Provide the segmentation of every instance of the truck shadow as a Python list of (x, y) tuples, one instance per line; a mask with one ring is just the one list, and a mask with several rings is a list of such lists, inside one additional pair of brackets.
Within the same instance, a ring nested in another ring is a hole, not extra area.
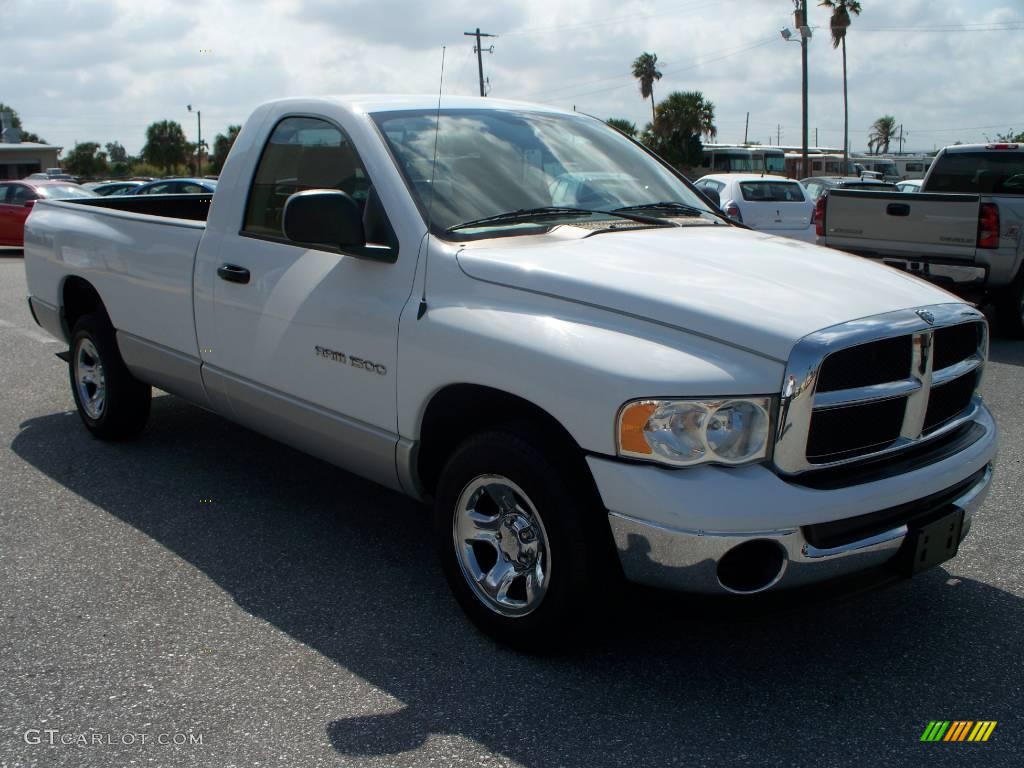
[[(765, 764), (767, 754), (795, 765), (815, 763), (823, 753), (863, 757), (885, 749), (888, 764), (921, 764), (919, 736), (930, 719), (999, 719), (999, 740), (987, 745), (986, 758), (1022, 749), (1020, 671), (1024, 632), (1024, 600), (971, 579), (953, 579), (941, 568), (867, 596), (825, 590), (810, 596), (756, 603), (696, 600), (643, 592), (613, 612), (590, 646), (560, 657), (540, 658), (510, 652), (476, 633), (461, 616), (434, 561), (429, 514), (418, 504), (178, 401), (163, 396), (154, 401), (152, 423), (141, 441), (128, 445), (100, 444), (87, 435), (72, 412), (27, 420), (11, 444), (16, 455), (75, 493), (141, 531), (210, 577), (241, 606), (405, 704), (394, 713), (324, 720), (324, 738), (345, 758), (393, 756), (416, 749), (431, 737), (452, 735), (471, 740), (507, 759), (531, 766)], [(932, 755), (927, 764), (941, 764), (945, 757)]]

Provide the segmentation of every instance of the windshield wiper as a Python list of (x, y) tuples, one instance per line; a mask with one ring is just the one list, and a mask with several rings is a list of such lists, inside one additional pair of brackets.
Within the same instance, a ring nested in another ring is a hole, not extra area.
[(463, 229), (496, 224), (526, 222), (551, 218), (575, 216), (606, 215), (658, 226), (673, 226), (662, 219), (635, 214), (631, 213), (624, 209), (618, 209), (614, 211), (555, 206), (546, 206), (534, 208), (516, 210), (461, 223), (448, 227), (445, 231), (452, 232)]
[(699, 215), (707, 213), (713, 213), (712, 211), (699, 208), (695, 206), (673, 201), (665, 201), (661, 202), (655, 202), (626, 206), (614, 209), (614, 212), (649, 211), (659, 211), (672, 212), (690, 215)]

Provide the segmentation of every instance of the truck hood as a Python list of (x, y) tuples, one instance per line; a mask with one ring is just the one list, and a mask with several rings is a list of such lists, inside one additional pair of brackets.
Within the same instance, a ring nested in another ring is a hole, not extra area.
[(556, 297), (638, 317), (707, 337), (784, 362), (796, 341), (814, 331), (851, 320), (900, 309), (958, 301), (951, 294), (911, 276), (864, 259), (827, 248), (732, 227), (716, 226), (688, 226), (678, 228), (622, 231), (569, 239), (555, 234), (477, 241), (466, 246), (456, 255), (461, 269), (470, 277), (490, 283)]

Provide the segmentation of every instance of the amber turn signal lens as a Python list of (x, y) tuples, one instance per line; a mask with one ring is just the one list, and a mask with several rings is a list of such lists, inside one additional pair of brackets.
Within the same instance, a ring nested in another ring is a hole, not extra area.
[(644, 437), (644, 428), (650, 418), (657, 408), (657, 403), (650, 401), (643, 401), (629, 404), (622, 413), (619, 424), (619, 442), (621, 450), (638, 454), (652, 454), (652, 450)]

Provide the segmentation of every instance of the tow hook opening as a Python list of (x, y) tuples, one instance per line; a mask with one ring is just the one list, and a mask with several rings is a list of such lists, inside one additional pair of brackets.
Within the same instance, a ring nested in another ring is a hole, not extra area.
[(750, 594), (762, 591), (774, 585), (781, 577), (786, 564), (787, 555), (783, 547), (778, 542), (768, 539), (757, 539), (737, 545), (724, 554), (719, 561), (717, 568), (717, 576), (720, 583), (725, 589), (735, 593)]

